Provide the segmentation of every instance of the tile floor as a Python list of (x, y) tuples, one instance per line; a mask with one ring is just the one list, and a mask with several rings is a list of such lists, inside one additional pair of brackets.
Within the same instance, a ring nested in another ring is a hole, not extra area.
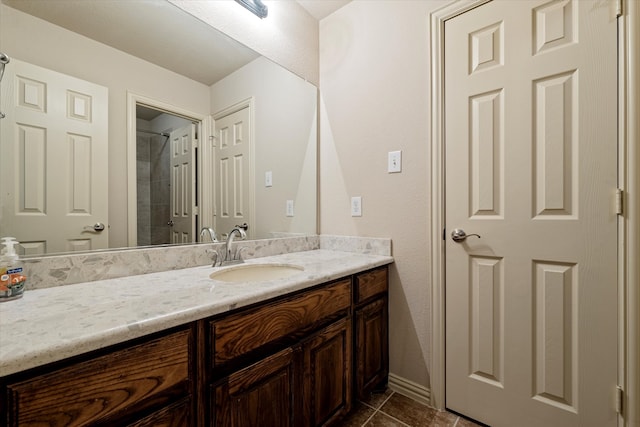
[(450, 412), (441, 412), (417, 402), (407, 397), (387, 389), (386, 393), (374, 394), (365, 401), (356, 402), (350, 415), (337, 426), (339, 427), (468, 427), (479, 427), (482, 426)]

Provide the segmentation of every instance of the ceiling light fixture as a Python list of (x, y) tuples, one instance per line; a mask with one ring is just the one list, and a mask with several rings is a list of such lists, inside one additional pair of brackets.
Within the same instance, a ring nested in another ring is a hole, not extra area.
[(257, 16), (261, 18), (265, 18), (268, 14), (268, 9), (266, 5), (260, 0), (234, 0), (253, 13)]

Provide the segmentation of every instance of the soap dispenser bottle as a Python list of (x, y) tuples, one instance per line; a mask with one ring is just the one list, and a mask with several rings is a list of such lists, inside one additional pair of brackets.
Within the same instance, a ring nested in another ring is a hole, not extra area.
[(19, 258), (15, 250), (15, 246), (19, 243), (12, 237), (2, 238), (2, 243), (5, 247), (0, 254), (0, 302), (16, 299), (22, 297), (24, 290), (26, 278), (23, 274), (23, 268), (18, 264)]

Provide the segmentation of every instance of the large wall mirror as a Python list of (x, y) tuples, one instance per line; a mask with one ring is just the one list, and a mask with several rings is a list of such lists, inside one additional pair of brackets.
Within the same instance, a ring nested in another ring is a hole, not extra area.
[(22, 255), (31, 255), (201, 241), (200, 229), (211, 226), (222, 239), (234, 225), (248, 223), (248, 237), (256, 239), (317, 233), (317, 87), (230, 38), (165, 0), (104, 1), (100, 0), (0, 0), (0, 51), (11, 57), (0, 87), (0, 110), (7, 116), (0, 120), (0, 235), (17, 237)]

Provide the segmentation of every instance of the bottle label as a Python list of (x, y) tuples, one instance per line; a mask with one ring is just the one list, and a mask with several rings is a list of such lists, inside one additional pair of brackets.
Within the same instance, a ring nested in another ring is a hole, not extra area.
[(13, 296), (23, 291), (26, 280), (26, 277), (22, 273), (24, 268), (19, 267), (15, 268), (0, 268), (0, 297), (6, 297)]

